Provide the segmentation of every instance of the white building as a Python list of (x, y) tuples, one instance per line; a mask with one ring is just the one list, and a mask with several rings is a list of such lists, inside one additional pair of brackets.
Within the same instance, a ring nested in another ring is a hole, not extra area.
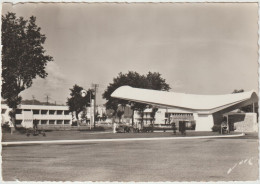
[[(154, 126), (169, 125), (171, 126), (171, 123), (175, 123), (177, 128), (178, 128), (179, 122), (181, 121), (185, 121), (188, 127), (192, 127), (190, 126), (195, 123), (195, 120), (192, 112), (188, 111), (184, 111), (179, 109), (173, 108), (170, 109), (166, 108), (159, 108), (155, 114), (154, 119), (152, 116), (152, 109), (150, 108), (144, 110), (143, 120), (143, 124), (144, 126), (148, 126), (151, 124), (156, 125)], [(141, 123), (141, 119), (142, 119), (140, 115), (137, 111), (135, 111), (134, 116), (134, 122), (137, 123)]]
[[(186, 117), (190, 121), (196, 121), (196, 131), (210, 131), (214, 124), (220, 123), (223, 119), (223, 115), (226, 113), (244, 106), (251, 105), (255, 106), (258, 101), (258, 97), (256, 92), (252, 91), (240, 93), (220, 95), (203, 95), (187, 94), (154, 90), (135, 88), (128, 86), (122, 86), (117, 89), (112, 93), (112, 97), (116, 98), (148, 104), (152, 105), (159, 108), (168, 110), (169, 115), (165, 116), (168, 113), (161, 110), (156, 114), (156, 122), (162, 122), (166, 118), (171, 118), (180, 121), (181, 117)], [(255, 118), (251, 118), (255, 121), (251, 123), (256, 125), (257, 123)], [(256, 117), (256, 113), (253, 114)]]
[[(39, 126), (70, 126), (72, 123), (72, 116), (69, 110), (68, 106), (62, 106), (42, 105), (19, 105), (16, 112), (16, 125), (21, 125), (24, 123), (31, 123), (35, 120), (37, 122)], [(1, 112), (2, 124), (10, 121), (9, 112), (12, 110), (5, 104), (1, 104)]]

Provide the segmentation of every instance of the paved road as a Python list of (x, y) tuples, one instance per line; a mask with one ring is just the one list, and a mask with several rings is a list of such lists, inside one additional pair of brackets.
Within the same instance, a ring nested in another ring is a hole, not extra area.
[(104, 142), (72, 144), (22, 145), (4, 146), (2, 151), (3, 163), (3, 180), (40, 181), (213, 181), (256, 180), (258, 177), (258, 141), (257, 136), (247, 135), (249, 136), (238, 138), (199, 139), (191, 140), (167, 140), (120, 142)]

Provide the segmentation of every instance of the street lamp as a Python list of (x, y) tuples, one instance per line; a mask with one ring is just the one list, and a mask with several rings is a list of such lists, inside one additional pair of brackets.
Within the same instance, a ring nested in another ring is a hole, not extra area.
[[(91, 129), (92, 114), (92, 110), (91, 105), (92, 107), (91, 103), (92, 105), (91, 100), (91, 91), (90, 93), (90, 131)], [(83, 91), (82, 89), (80, 93), (83, 98), (87, 96), (87, 91), (83, 89)]]

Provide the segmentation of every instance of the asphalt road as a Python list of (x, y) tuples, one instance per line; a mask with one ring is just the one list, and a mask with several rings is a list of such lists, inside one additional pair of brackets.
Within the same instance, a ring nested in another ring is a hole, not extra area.
[(236, 138), (227, 138), (205, 139), (183, 140), (134, 141), (126, 142), (107, 142), (76, 144), (24, 145), (3, 146), (2, 151), (2, 172), (3, 180), (8, 181), (16, 180), (25, 181), (231, 181), (256, 180), (258, 177), (258, 139), (256, 135), (251, 134), (244, 137)]

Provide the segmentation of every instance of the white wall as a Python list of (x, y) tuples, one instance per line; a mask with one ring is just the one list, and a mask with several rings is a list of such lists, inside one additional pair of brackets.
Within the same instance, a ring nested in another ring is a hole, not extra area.
[(158, 110), (155, 115), (155, 123), (158, 124), (165, 124), (165, 117), (166, 109), (158, 109)]
[(214, 124), (214, 123), (212, 114), (202, 114), (194, 113), (193, 116), (194, 114), (194, 119), (196, 122), (196, 126), (195, 131), (212, 131), (211, 127), (212, 128)]
[(11, 110), (7, 105), (3, 104), (1, 104), (1, 109), (6, 109), (5, 113), (3, 114), (1, 114), (1, 124), (7, 123), (8, 121), (8, 124), (11, 120), (9, 114), (9, 113)]
[(237, 132), (258, 132), (258, 131), (257, 114), (255, 113), (247, 113), (246, 112), (245, 117), (243, 121), (238, 121), (234, 123), (236, 133)]

